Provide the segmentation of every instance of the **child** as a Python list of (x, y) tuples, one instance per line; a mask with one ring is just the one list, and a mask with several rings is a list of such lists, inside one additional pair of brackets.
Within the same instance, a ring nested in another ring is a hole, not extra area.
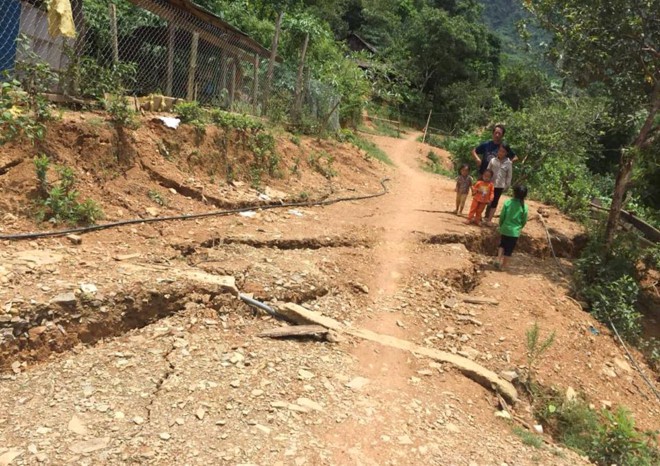
[(527, 188), (524, 186), (516, 186), (514, 189), (514, 198), (506, 201), (503, 206), (499, 219), (501, 239), (498, 251), (498, 256), (494, 266), (499, 269), (505, 268), (512, 254), (521, 231), (527, 222), (528, 214), (528, 206), (525, 205), (524, 201), (527, 194)]
[(466, 200), (473, 182), (472, 178), (469, 174), (470, 169), (468, 164), (463, 164), (459, 171), (459, 175), (456, 180), (456, 209), (454, 213), (458, 215), (463, 213), (464, 208)]
[(499, 200), (503, 192), (508, 189), (511, 184), (512, 176), (512, 164), (510, 160), (507, 156), (507, 152), (503, 144), (499, 149), (496, 157), (489, 162), (488, 168), (493, 171), (494, 193), (494, 197), (492, 201), (488, 206), (486, 210), (486, 223), (490, 224), (497, 208)]
[(474, 223), (479, 226), (482, 214), (486, 206), (493, 200), (494, 192), (494, 186), (491, 180), (493, 175), (492, 170), (487, 169), (483, 174), (481, 179), (472, 187), (473, 198), (470, 210), (466, 224)]

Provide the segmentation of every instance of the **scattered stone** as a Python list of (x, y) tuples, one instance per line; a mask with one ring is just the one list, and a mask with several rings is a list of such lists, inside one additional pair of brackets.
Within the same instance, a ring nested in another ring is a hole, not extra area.
[(288, 405), (288, 403), (284, 401), (276, 401), (271, 403), (271, 407), (278, 409), (282, 409), (287, 407)]
[(305, 408), (316, 411), (323, 411), (323, 407), (318, 403), (314, 401), (307, 398), (300, 398), (297, 400), (297, 404), (304, 408)]
[(166, 432), (163, 432), (159, 434), (159, 437), (160, 439), (165, 441), (170, 440), (171, 436), (170, 434)]
[(456, 333), (456, 328), (452, 326), (449, 326), (445, 328), (443, 332), (446, 334), (451, 335), (455, 335)]
[(230, 382), (230, 386), (233, 388), (239, 388), (241, 385), (240, 381), (236, 380)]
[(36, 429), (37, 434), (44, 435), (49, 434), (52, 430), (52, 429), (45, 427), (40, 427)]
[(460, 433), (460, 428), (454, 424), (452, 423), (447, 423), (443, 426), (449, 431), (455, 433)]
[(568, 401), (575, 401), (577, 398), (577, 394), (575, 390), (570, 386), (569, 386), (566, 391), (565, 396)]
[(501, 410), (496, 412), (495, 415), (497, 417), (509, 420), (512, 419), (512, 418), (509, 412), (505, 410)]
[(401, 445), (411, 445), (414, 443), (408, 435), (404, 435), (402, 436), (397, 437), (398, 443)]
[(75, 304), (76, 302), (76, 297), (74, 293), (72, 292), (66, 292), (68, 293), (63, 293), (56, 296), (51, 300), (51, 303), (56, 304), (64, 305), (68, 305)]
[(616, 372), (612, 369), (607, 367), (604, 367), (601, 372), (604, 375), (611, 378), (616, 378), (617, 376)]
[(229, 360), (230, 363), (233, 364), (237, 364), (244, 361), (246, 359), (245, 358), (242, 353), (236, 352), (235, 352)]
[(120, 420), (125, 418), (125, 414), (124, 413), (120, 411), (116, 411), (114, 414), (115, 419), (116, 419)]
[(160, 210), (154, 207), (148, 207), (144, 210), (152, 217), (158, 217), (160, 213)]
[(85, 453), (89, 453), (106, 448), (110, 442), (110, 437), (101, 437), (84, 441), (76, 442), (70, 445), (69, 448), (73, 453), (81, 454)]
[(76, 434), (81, 435), (87, 435), (88, 431), (86, 427), (77, 415), (73, 415), (71, 419), (68, 424), (68, 430)]
[(203, 420), (205, 416), (206, 411), (202, 408), (198, 408), (195, 413), (195, 415), (199, 420)]
[(307, 370), (303, 369), (300, 369), (298, 372), (298, 378), (302, 380), (310, 380), (316, 376), (311, 372)]
[(606, 400), (602, 400), (601, 403), (603, 407), (607, 409), (611, 409), (613, 405), (611, 401)]
[(355, 282), (356, 283), (352, 283), (352, 286), (359, 291), (364, 292), (362, 293), (368, 294), (369, 292), (369, 288), (365, 285), (364, 284)]
[(144, 423), (144, 418), (140, 417), (141, 416), (137, 416), (132, 419), (132, 420), (135, 424), (140, 425)]
[(627, 373), (632, 373), (633, 371), (632, 367), (624, 360), (617, 358), (615, 358), (613, 362), (618, 368), (626, 372)]
[(13, 448), (8, 451), (0, 455), (0, 466), (11, 465), (12, 461), (22, 455), (24, 451), (21, 449)]
[(356, 377), (346, 384), (346, 388), (347, 387), (355, 391), (359, 391), (360, 390), (370, 382), (369, 379), (368, 379), (361, 377)]
[(78, 245), (82, 244), (82, 237), (78, 235), (72, 234), (70, 234), (65, 237), (74, 245)]
[(260, 424), (256, 424), (255, 427), (262, 432), (267, 435), (268, 435), (271, 433), (271, 429), (265, 426)]
[(511, 370), (513, 371), (502, 371), (500, 374), (501, 377), (511, 383), (514, 383), (519, 378), (519, 374), (515, 371)]
[(83, 283), (80, 285), (80, 289), (83, 293), (90, 294), (96, 294), (98, 290), (96, 286), (96, 285), (89, 283)]
[(473, 360), (477, 359), (479, 357), (480, 353), (479, 351), (471, 347), (467, 346), (463, 346), (459, 352), (458, 353), (458, 354), (467, 358)]
[(259, 397), (263, 395), (264, 393), (264, 391), (259, 389), (255, 389), (250, 393), (255, 397)]
[(459, 303), (460, 302), (456, 299), (454, 298), (450, 298), (446, 300), (441, 304), (445, 307), (451, 309), (455, 308)]
[(543, 426), (539, 424), (535, 424), (537, 425), (533, 425), (534, 430), (539, 434), (543, 434)]

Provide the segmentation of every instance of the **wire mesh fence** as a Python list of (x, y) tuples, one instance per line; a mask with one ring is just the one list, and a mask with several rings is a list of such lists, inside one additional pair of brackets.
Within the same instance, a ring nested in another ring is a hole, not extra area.
[[(49, 0), (49, 6), (45, 0), (0, 0), (0, 72), (10, 76), (20, 73), (20, 62), (37, 59), (48, 64), (57, 77), (52, 92), (78, 98), (102, 98), (107, 93), (121, 92), (127, 95), (144, 96), (159, 94), (171, 97), (197, 101), (202, 104), (245, 113), (260, 114), (263, 109), (270, 51), (219, 18), (188, 0)], [(329, 89), (308, 79), (304, 93), (304, 113), (332, 128), (338, 128), (337, 116), (330, 110), (337, 106), (339, 97)], [(284, 67), (278, 66), (268, 95), (273, 96), (275, 111), (278, 98), (291, 100), (295, 91)]]

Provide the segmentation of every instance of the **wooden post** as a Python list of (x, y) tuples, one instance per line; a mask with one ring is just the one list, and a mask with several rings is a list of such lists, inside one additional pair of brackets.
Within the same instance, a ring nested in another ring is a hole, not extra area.
[(306, 33), (302, 48), (300, 61), (297, 75), (295, 91), (295, 97), (293, 113), (293, 119), (296, 124), (299, 118), (300, 118), (302, 111), (303, 85), (304, 69), (306, 54), (309, 42), (309, 33)]
[(271, 52), (268, 67), (264, 89), (263, 110), (263, 114), (266, 114), (270, 91), (271, 84), (273, 75), (278, 46), (282, 20), (284, 12), (280, 11), (277, 17), (275, 27), (275, 32), (271, 46)]
[(109, 5), (109, 10), (110, 24), (112, 45), (113, 55), (113, 63), (116, 64), (119, 62), (118, 34), (116, 8), (115, 4), (111, 3)]
[(166, 95), (172, 98), (173, 94), (173, 81), (174, 59), (175, 35), (176, 31), (176, 27), (170, 21), (168, 24), (168, 39), (167, 54), (166, 87)]
[(229, 88), (229, 111), (233, 110), (234, 101), (235, 97), (235, 83), (236, 79), (237, 63), (235, 58), (232, 58), (231, 64), (231, 68)]
[(254, 59), (253, 82), (253, 90), (252, 88), (253, 94), (252, 98), (253, 108), (253, 114), (256, 115), (257, 113), (258, 105), (259, 73), (259, 55), (255, 53)]
[(196, 68), (197, 64), (197, 56), (199, 37), (199, 33), (195, 32), (192, 38), (190, 58), (189, 66), (188, 71), (187, 94), (187, 100), (191, 101), (194, 99), (195, 81)]
[(429, 112), (429, 113), (425, 127), (424, 132), (422, 143), (424, 143), (426, 137), (430, 122), (430, 120), (432, 113), (432, 108)]

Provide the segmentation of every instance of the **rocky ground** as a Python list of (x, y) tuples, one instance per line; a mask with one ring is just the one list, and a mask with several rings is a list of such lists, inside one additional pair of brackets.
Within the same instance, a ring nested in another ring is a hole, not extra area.
[[(597, 407), (628, 406), (641, 428), (657, 428), (660, 409), (614, 339), (569, 297), (569, 280), (551, 256), (537, 211), (543, 211), (563, 268), (570, 271), (571, 258), (582, 243), (581, 229), (554, 210), (531, 202), (531, 219), (510, 270), (501, 273), (488, 265), (497, 239), (494, 229), (466, 226), (453, 212), (453, 182), (420, 170), (427, 149), (410, 134), (404, 139), (374, 138), (396, 163), (394, 169), (371, 162), (333, 195), (352, 195), (379, 191), (379, 178), (390, 177), (387, 196), (320, 207), (258, 211), (253, 214), (132, 226), (82, 235), (80, 245), (65, 237), (5, 243), (0, 253), (0, 366), (0, 464), (308, 465), (337, 464), (376, 465), (573, 465), (589, 463), (546, 436), (542, 447), (528, 445), (513, 431), (523, 425), (507, 417), (496, 394), (447, 363), (344, 333), (333, 339), (273, 340), (258, 334), (284, 324), (238, 300), (238, 291), (269, 303), (294, 302), (333, 318), (349, 329), (365, 329), (463, 357), (511, 380), (526, 369), (525, 333), (536, 321), (543, 335), (556, 331), (556, 342), (536, 369), (536, 379), (545, 386), (577, 391)], [(509, 407), (509, 414), (529, 425), (537, 424), (523, 392), (517, 404)], [(466, 295), (494, 300), (498, 304), (475, 304), (464, 301)]]

